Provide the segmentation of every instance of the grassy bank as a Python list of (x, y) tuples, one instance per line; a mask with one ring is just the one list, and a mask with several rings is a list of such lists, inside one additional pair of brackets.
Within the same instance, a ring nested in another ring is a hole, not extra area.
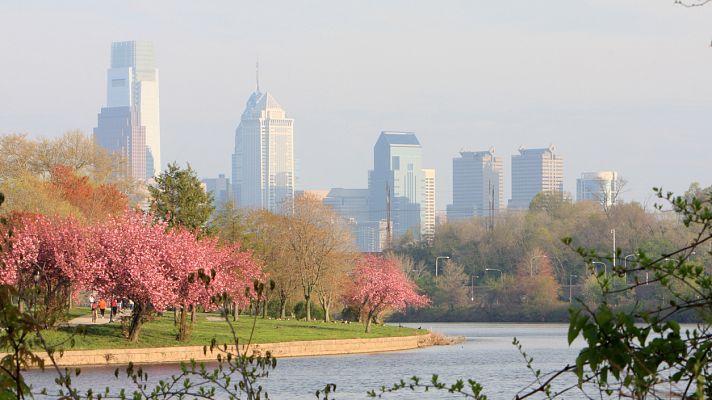
[[(122, 336), (120, 322), (100, 325), (84, 325), (82, 333), (75, 336), (75, 344), (71, 349), (78, 350), (113, 348), (136, 348), (182, 346), (201, 346), (209, 344), (214, 337), (218, 343), (232, 343), (232, 338), (228, 324), (224, 321), (208, 320), (208, 317), (219, 317), (214, 314), (197, 314), (190, 340), (186, 342), (179, 342), (175, 339), (177, 330), (174, 325), (172, 313), (167, 314), (145, 324), (141, 331), (139, 343), (131, 343)], [(340, 322), (334, 323), (295, 321), (296, 320), (282, 321), (257, 318), (252, 343), (268, 343), (313, 340), (389, 337), (407, 336), (428, 332), (411, 329), (389, 326), (373, 326), (371, 334), (364, 333), (364, 325), (356, 323), (346, 324)], [(235, 325), (241, 343), (246, 343), (252, 330), (253, 318), (241, 315)], [(68, 339), (77, 328), (62, 328), (46, 331), (45, 336), (49, 343), (59, 343)], [(85, 315), (89, 310), (71, 310), (71, 316)], [(70, 350), (70, 345), (64, 345), (66, 350)]]

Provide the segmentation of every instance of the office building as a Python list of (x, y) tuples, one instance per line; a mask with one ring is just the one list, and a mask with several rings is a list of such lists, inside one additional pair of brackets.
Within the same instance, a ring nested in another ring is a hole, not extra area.
[(435, 214), (436, 203), (435, 192), (435, 169), (423, 169), (424, 189), (423, 203), (421, 209), (421, 234), (424, 239), (430, 242), (434, 239), (435, 233), (435, 223), (436, 219)]
[(537, 194), (542, 192), (563, 194), (563, 158), (556, 154), (554, 145), (544, 148), (528, 149), (520, 148), (518, 154), (512, 156), (512, 196), (507, 207), (515, 209), (527, 209), (531, 201)]
[(151, 178), (161, 172), (160, 133), (159, 96), (159, 84), (158, 71), (155, 66), (153, 45), (149, 42), (133, 41), (113, 42), (111, 49), (111, 66), (107, 73), (107, 108), (130, 108), (138, 114), (138, 119), (145, 130), (145, 142), (146, 178)]
[(263, 208), (275, 212), (290, 212), (293, 206), (295, 177), (294, 170), (293, 137), (294, 120), (287, 117), (285, 111), (270, 93), (260, 93), (258, 82), (256, 91), (250, 96), (235, 134), (235, 146), (232, 162), (233, 190), (238, 206), (249, 208)]
[(219, 174), (217, 178), (207, 178), (202, 180), (205, 186), (205, 190), (212, 193), (216, 210), (218, 210), (224, 206), (228, 202), (232, 200), (232, 186), (230, 183), (230, 179), (223, 174)]
[(391, 241), (410, 231), (416, 239), (420, 239), (421, 227), (421, 214), (424, 210), (422, 206), (425, 199), (425, 183), (422, 166), (422, 148), (414, 133), (410, 132), (400, 132), (384, 131), (380, 135), (374, 147), (374, 168), (369, 173), (369, 195), (370, 221), (390, 220), (390, 231), (386, 240), (387, 246), (393, 245)]
[(454, 221), (479, 216), (489, 216), (495, 214), (504, 208), (504, 179), (503, 162), (500, 157), (495, 156), (495, 148), (484, 151), (460, 151), (460, 157), (453, 158), (453, 203), (447, 206), (447, 221)]
[(109, 152), (121, 155), (124, 160), (120, 175), (143, 181), (146, 177), (146, 161), (145, 128), (140, 123), (138, 111), (132, 107), (113, 107), (111, 108), (102, 108), (99, 114), (97, 127), (93, 130), (95, 142)]
[(576, 201), (594, 201), (606, 206), (611, 206), (615, 201), (615, 197), (619, 189), (618, 187), (619, 183), (618, 175), (616, 171), (600, 171), (584, 173), (577, 180), (577, 192)]
[(385, 247), (386, 233), (386, 220), (371, 221), (369, 207), (369, 193), (368, 189), (354, 189), (332, 188), (323, 200), (323, 204), (332, 207), (336, 214), (340, 216), (350, 230), (356, 245), (361, 252), (379, 252)]

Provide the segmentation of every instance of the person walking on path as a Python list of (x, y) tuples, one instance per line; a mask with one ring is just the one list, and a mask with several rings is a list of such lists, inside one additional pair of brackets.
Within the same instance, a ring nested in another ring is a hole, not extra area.
[(106, 306), (106, 300), (103, 298), (102, 297), (99, 301), (99, 308), (102, 320), (104, 318)]
[(118, 305), (117, 300), (115, 297), (112, 297), (111, 302), (110, 318), (110, 322), (113, 322), (115, 315), (116, 317)]
[(91, 307), (92, 323), (96, 323), (97, 319), (97, 306), (98, 306), (96, 301), (92, 301), (91, 303)]

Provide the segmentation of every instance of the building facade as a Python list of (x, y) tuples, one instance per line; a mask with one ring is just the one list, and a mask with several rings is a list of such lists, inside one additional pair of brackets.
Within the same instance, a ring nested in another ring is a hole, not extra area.
[(93, 130), (95, 142), (109, 152), (120, 154), (126, 162), (120, 174), (138, 180), (146, 180), (146, 144), (145, 127), (141, 125), (138, 111), (132, 107), (112, 107), (110, 108), (102, 108), (98, 116), (97, 127)]
[(207, 178), (202, 180), (205, 186), (205, 190), (212, 193), (216, 209), (220, 209), (228, 202), (232, 200), (233, 193), (232, 186), (229, 179), (223, 174), (219, 174), (217, 178)]
[(417, 240), (420, 236), (423, 206), (425, 198), (425, 183), (422, 166), (422, 148), (414, 133), (410, 132), (383, 131), (380, 135), (374, 147), (374, 168), (369, 173), (369, 195), (370, 221), (390, 220), (390, 237), (386, 240), (392, 240), (410, 231)]
[(519, 154), (512, 156), (512, 196), (507, 207), (515, 209), (525, 209), (529, 207), (531, 200), (540, 192), (559, 193), (563, 196), (563, 158), (555, 152), (555, 147), (551, 145), (546, 148), (527, 149), (519, 148)]
[(479, 216), (487, 216), (495, 214), (505, 208), (504, 197), (504, 175), (503, 162), (500, 157), (495, 156), (495, 148), (484, 151), (475, 152), (471, 151), (460, 151), (460, 157), (453, 158), (453, 203), (447, 206), (447, 221), (454, 221)]
[(232, 159), (232, 169), (234, 196), (238, 206), (249, 208), (263, 208), (275, 212), (291, 212), (294, 198), (294, 179), (293, 128), (294, 120), (286, 117), (285, 111), (270, 93), (261, 93), (258, 89), (250, 96), (235, 135), (235, 147)]
[(606, 206), (611, 206), (616, 201), (615, 197), (619, 189), (618, 187), (619, 183), (618, 175), (616, 171), (600, 171), (596, 172), (590, 172), (584, 173), (577, 180), (577, 192), (576, 201), (594, 201)]
[(423, 169), (424, 189), (424, 194), (423, 203), (421, 209), (421, 234), (424, 239), (431, 243), (435, 236), (435, 231), (436, 219), (435, 215), (436, 211), (435, 169)]
[(369, 193), (368, 189), (354, 189), (332, 188), (323, 200), (323, 204), (332, 207), (336, 214), (342, 218), (350, 230), (356, 245), (361, 252), (379, 252), (385, 247), (386, 233), (386, 220), (370, 221)]
[(145, 178), (151, 178), (161, 172), (160, 131), (159, 92), (159, 83), (158, 70), (155, 66), (153, 43), (138, 41), (128, 41), (126, 42), (113, 42), (111, 49), (111, 66), (107, 72), (107, 108), (116, 108), (129, 107), (138, 113), (140, 123), (145, 129), (145, 147), (146, 173)]

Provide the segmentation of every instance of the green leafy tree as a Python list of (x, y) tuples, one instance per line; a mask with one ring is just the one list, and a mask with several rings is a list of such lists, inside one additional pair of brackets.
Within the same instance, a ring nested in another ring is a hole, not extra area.
[(150, 186), (149, 190), (151, 198), (151, 209), (157, 217), (165, 220), (170, 227), (183, 227), (193, 230), (197, 229), (206, 232), (208, 220), (214, 210), (212, 194), (205, 191), (196, 173), (189, 165), (183, 170), (177, 163), (172, 163), (157, 177), (155, 186)]

